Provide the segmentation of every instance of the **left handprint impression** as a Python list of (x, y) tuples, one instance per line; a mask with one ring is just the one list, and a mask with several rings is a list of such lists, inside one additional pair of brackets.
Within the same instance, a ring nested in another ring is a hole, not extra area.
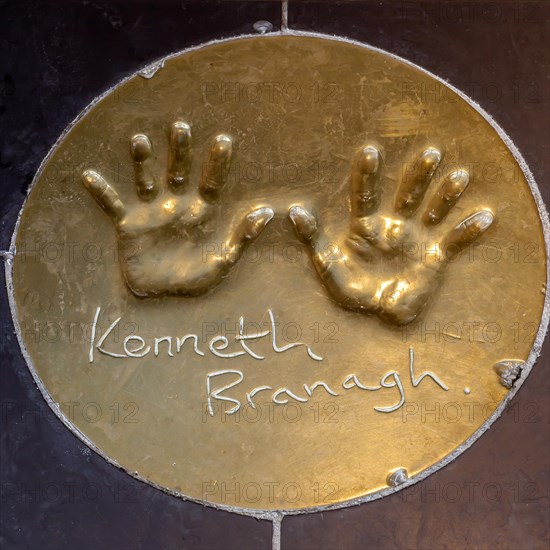
[[(133, 160), (137, 198), (131, 205), (123, 204), (115, 189), (95, 170), (89, 169), (83, 172), (82, 181), (89, 192), (112, 219), (116, 226), (119, 249), (132, 251), (131, 255), (121, 254), (121, 265), (128, 286), (136, 296), (183, 295), (200, 295), (217, 285), (237, 262), (247, 245), (256, 239), (273, 217), (273, 210), (263, 205), (239, 216), (222, 231), (217, 231), (216, 222), (221, 204), (221, 192), (226, 182), (232, 156), (232, 141), (229, 136), (219, 135), (214, 139), (197, 187), (190, 187), (189, 177), (192, 160), (192, 140), (190, 125), (180, 120), (171, 125), (167, 172), (162, 182), (152, 174), (149, 165), (153, 150), (150, 139), (144, 134), (136, 134), (130, 140), (130, 153)], [(203, 254), (207, 242), (217, 242), (216, 254)]]

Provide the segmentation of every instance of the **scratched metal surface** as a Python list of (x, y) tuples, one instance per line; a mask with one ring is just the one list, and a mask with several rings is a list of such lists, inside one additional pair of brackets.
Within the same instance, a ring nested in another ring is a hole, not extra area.
[[(12, 547), (88, 548), (101, 544), (128, 548), (165, 547), (223, 548), (228, 547), (270, 547), (270, 525), (181, 502), (128, 478), (88, 452), (58, 421), (42, 402), (17, 351), (5, 300), (2, 304), (2, 499), (2, 543)], [(403, 548), (454, 547), (545, 548), (548, 542), (548, 439), (548, 370), (535, 369), (515, 401), (513, 408), (464, 456), (411, 491), (353, 509), (283, 520), (282, 547)], [(4, 250), (23, 196), (21, 190), (29, 182), (38, 164), (65, 124), (96, 94), (148, 60), (191, 43), (168, 33), (153, 32), (171, 21), (190, 25), (197, 42), (219, 35), (207, 33), (194, 17), (182, 19), (179, 5), (152, 9), (141, 3), (100, 9), (71, 2), (71, 9), (45, 4), (31, 16), (19, 9), (18, 23), (3, 32), (3, 53), (13, 57), (3, 77), (2, 196)], [(543, 88), (549, 60), (540, 50), (541, 28), (547, 14), (542, 7), (518, 12), (503, 2), (498, 13), (465, 12), (462, 22), (454, 15), (404, 4), (407, 11), (399, 13), (398, 6), (354, 2), (352, 6), (324, 7), (310, 5), (290, 10), (291, 26), (352, 36), (406, 57), (442, 76), (468, 93), (467, 84), (473, 85), (471, 95), (484, 106), (511, 135), (542, 184), (548, 177), (548, 148), (545, 138), (549, 104)], [(43, 71), (32, 73), (15, 64), (15, 53), (18, 59), (39, 57)], [(247, 3), (243, 10), (259, 10), (255, 14), (245, 13), (242, 20), (276, 19), (276, 12), (267, 16), (264, 8)], [(63, 34), (71, 37), (72, 50), (81, 53), (74, 58), (66, 56), (66, 46), (57, 39)], [(488, 28), (495, 29), (495, 16), (503, 46), (496, 52)], [(515, 90), (520, 78), (535, 85), (526, 97)], [(17, 30), (28, 26), (30, 17), (40, 33), (31, 38)], [(226, 14), (216, 13), (225, 24), (239, 20), (239, 9)], [(107, 49), (113, 64), (97, 54), (117, 39), (123, 47)], [(527, 60), (520, 70), (508, 61), (510, 54)], [(502, 87), (501, 98), (491, 100), (492, 84)], [(231, 27), (231, 34), (249, 30), (244, 22)], [(538, 365), (548, 367), (548, 345)], [(212, 17), (212, 6), (193, 8)], [(76, 23), (86, 15), (86, 31)], [(39, 455), (42, 469), (29, 466), (34, 463)], [(547, 202), (549, 186), (540, 185)], [(79, 528), (86, 517), (86, 531)], [(460, 498), (452, 491), (461, 487)]]

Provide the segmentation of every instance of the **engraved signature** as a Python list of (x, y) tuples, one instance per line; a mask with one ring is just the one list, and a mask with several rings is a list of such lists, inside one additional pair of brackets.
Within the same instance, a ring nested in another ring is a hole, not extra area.
[[(147, 356), (158, 357), (161, 353), (161, 343), (164, 350), (163, 357), (173, 358), (182, 352), (184, 345), (189, 342), (186, 350), (201, 357), (205, 357), (206, 353), (199, 347), (200, 339), (199, 334), (189, 333), (182, 336), (162, 336), (154, 337), (148, 341), (138, 334), (132, 334), (126, 337), (122, 343), (122, 349), (113, 348), (109, 338), (121, 321), (122, 317), (116, 318), (99, 338), (97, 327), (101, 314), (101, 307), (97, 307), (92, 325), (92, 333), (88, 355), (88, 361), (93, 364), (96, 359), (96, 352), (117, 359), (143, 358)], [(300, 390), (293, 390), (287, 387), (274, 388), (267, 385), (256, 386), (245, 393), (246, 405), (256, 409), (255, 397), (261, 392), (269, 392), (271, 402), (277, 405), (285, 405), (292, 399), (297, 402), (306, 403), (312, 398), (315, 391), (320, 388), (325, 392), (335, 397), (355, 388), (362, 391), (373, 392), (394, 388), (398, 393), (394, 404), (387, 406), (375, 406), (373, 410), (383, 413), (391, 413), (401, 408), (406, 403), (406, 394), (400, 373), (395, 370), (390, 370), (380, 377), (379, 384), (372, 386), (366, 385), (355, 372), (345, 375), (337, 391), (321, 379), (309, 384), (302, 384)], [(244, 316), (239, 317), (238, 330), (231, 343), (225, 335), (217, 335), (210, 339), (205, 349), (211, 355), (217, 358), (231, 360), (245, 355), (261, 362), (266, 357), (253, 347), (252, 342), (269, 337), (272, 351), (277, 354), (286, 352), (294, 348), (304, 348), (308, 357), (320, 363), (324, 358), (314, 352), (310, 345), (303, 342), (297, 342), (281, 345), (277, 335), (277, 323), (273, 311), (269, 309), (267, 313), (269, 320), (269, 328), (249, 334), (245, 332)], [(223, 412), (228, 415), (235, 414), (243, 406), (243, 401), (227, 394), (228, 390), (233, 390), (244, 382), (245, 376), (241, 370), (233, 369), (224, 369), (206, 373), (205, 385), (208, 415), (214, 416), (216, 408), (213, 401), (231, 403), (232, 407)], [(426, 371), (419, 375), (415, 374), (415, 360), (414, 349), (410, 346), (408, 366), (411, 385), (415, 389), (424, 379), (429, 378), (444, 391), (449, 391), (446, 385), (434, 372)]]
[[(233, 369), (226, 369), (209, 373), (206, 379), (207, 407), (209, 416), (214, 416), (216, 408), (212, 405), (214, 400), (223, 401), (234, 405), (229, 409), (225, 410), (225, 414), (230, 415), (234, 414), (240, 410), (242, 403), (239, 399), (221, 394), (240, 385), (244, 380), (244, 372)], [(405, 389), (399, 373), (393, 369), (383, 374), (377, 386), (368, 386), (362, 383), (356, 374), (351, 373), (346, 375), (341, 382), (341, 388), (345, 391), (355, 389), (372, 392), (384, 389), (397, 388), (398, 394), (395, 404), (383, 407), (377, 406), (373, 407), (376, 412), (389, 413), (399, 410), (406, 402)], [(270, 401), (277, 405), (284, 405), (288, 403), (290, 398), (301, 403), (308, 403), (316, 388), (322, 388), (327, 393), (335, 397), (342, 395), (333, 389), (324, 381), (318, 380), (311, 384), (302, 384), (304, 395), (297, 395), (303, 391), (296, 392), (286, 387), (279, 387), (278, 389), (265, 385), (256, 386), (245, 394), (248, 406), (256, 408), (254, 397), (259, 393), (265, 391), (270, 392)], [(415, 375), (414, 358), (414, 349), (409, 347), (409, 372), (411, 384), (415, 389), (427, 376), (443, 390), (448, 392), (448, 388), (433, 372), (425, 371), (419, 376)], [(233, 374), (233, 381), (213, 390), (212, 378)]]
[[(107, 349), (107, 342), (110, 336), (120, 324), (122, 317), (118, 317), (98, 339), (97, 332), (98, 323), (101, 313), (101, 307), (97, 307), (92, 325), (92, 332), (88, 357), (90, 363), (94, 362), (96, 349), (103, 354), (116, 358), (143, 358), (151, 353), (158, 358), (160, 354), (160, 344), (166, 343), (168, 357), (175, 357), (174, 353), (179, 354), (187, 341), (192, 342), (192, 349), (195, 354), (204, 357), (206, 353), (199, 348), (200, 336), (196, 334), (186, 334), (180, 337), (170, 336), (154, 337), (149, 345), (140, 335), (132, 334), (123, 339), (122, 350), (114, 351)], [(216, 357), (229, 359), (247, 355), (257, 360), (264, 360), (265, 356), (261, 355), (252, 349), (246, 341), (264, 338), (270, 336), (273, 352), (278, 353), (285, 352), (293, 348), (305, 346), (308, 356), (315, 361), (322, 361), (323, 358), (316, 354), (309, 345), (301, 342), (294, 342), (279, 347), (276, 327), (277, 323), (272, 311), (268, 309), (269, 323), (269, 329), (251, 334), (245, 333), (244, 316), (239, 318), (238, 331), (234, 339), (234, 343), (238, 344), (238, 350), (226, 351), (230, 344), (229, 340), (226, 336), (220, 335), (214, 337), (209, 340), (207, 350)]]

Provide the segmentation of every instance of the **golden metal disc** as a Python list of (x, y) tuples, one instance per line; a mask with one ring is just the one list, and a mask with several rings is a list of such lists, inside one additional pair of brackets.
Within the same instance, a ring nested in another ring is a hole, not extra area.
[(347, 41), (307, 34), (274, 34), (212, 43), (168, 58), (122, 82), (91, 105), (59, 140), (37, 174), (14, 236), (12, 304), (22, 348), (35, 379), (53, 409), (72, 430), (101, 455), (136, 476), (170, 492), (220, 507), (252, 513), (268, 510), (303, 511), (370, 500), (417, 481), (460, 454), (490, 425), (527, 375), (537, 355), (549, 319), (544, 314), (547, 275), (544, 213), (538, 190), (520, 156), (503, 132), (466, 98), (430, 74), (389, 54)]

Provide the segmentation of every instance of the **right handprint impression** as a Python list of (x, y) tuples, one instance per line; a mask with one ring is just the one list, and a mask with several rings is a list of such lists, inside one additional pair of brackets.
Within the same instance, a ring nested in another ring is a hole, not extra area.
[(391, 215), (379, 215), (381, 198), (380, 179), (381, 154), (375, 146), (366, 145), (358, 152), (352, 164), (350, 179), (351, 220), (347, 236), (336, 243), (328, 239), (314, 210), (304, 205), (293, 205), (288, 212), (299, 238), (310, 247), (313, 263), (327, 290), (338, 303), (347, 308), (377, 315), (385, 320), (398, 325), (410, 323), (419, 315), (440, 283), (445, 269), (454, 258), (488, 229), (494, 221), (494, 214), (488, 209), (480, 209), (440, 235), (433, 235), (433, 229), (444, 220), (469, 184), (469, 173), (461, 169), (449, 173), (428, 200), (421, 216), (417, 213), (432, 179), (441, 162), (442, 154), (437, 148), (428, 147), (417, 158), (411, 171), (403, 178), (395, 196)]

